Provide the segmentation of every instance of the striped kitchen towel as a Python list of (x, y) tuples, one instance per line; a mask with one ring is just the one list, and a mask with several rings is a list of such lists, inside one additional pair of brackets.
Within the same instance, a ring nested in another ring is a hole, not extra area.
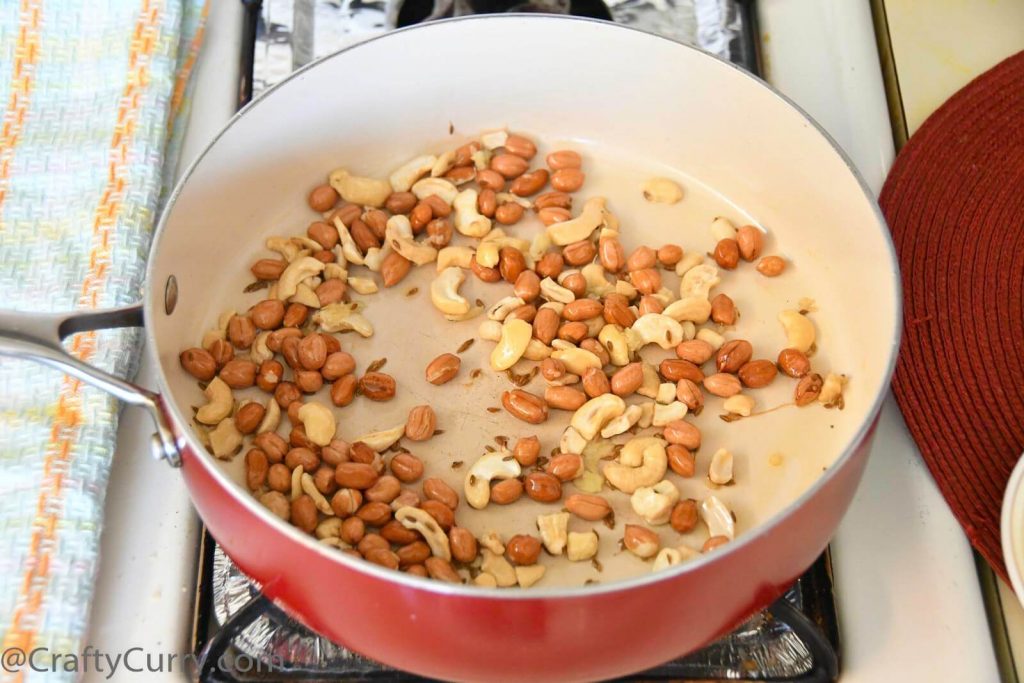
[[(189, 76), (200, 45), (207, 8), (204, 0), (0, 0), (0, 308), (28, 311), (59, 311), (116, 306), (138, 301), (155, 217), (173, 173), (187, 109)], [(4, 648), (44, 648), (53, 653), (78, 653), (84, 644), (97, 567), (104, 500), (116, 432), (119, 405), (108, 396), (66, 376), (34, 364), (0, 359), (0, 629)], [(134, 373), (141, 345), (139, 330), (79, 334), (68, 341), (70, 351), (87, 362), (125, 377)], [(30, 672), (0, 673), (15, 681), (40, 675)], [(72, 673), (40, 676), (71, 680)]]

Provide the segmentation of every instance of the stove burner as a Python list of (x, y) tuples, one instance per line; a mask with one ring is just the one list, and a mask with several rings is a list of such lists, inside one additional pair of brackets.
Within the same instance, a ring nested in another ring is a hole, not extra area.
[(517, 0), (405, 0), (400, 4), (395, 21), (398, 28), (436, 19), (473, 14), (486, 14), (516, 12), (566, 14), (601, 19), (611, 21), (612, 15), (607, 5), (601, 0), (528, 0), (524, 2)]

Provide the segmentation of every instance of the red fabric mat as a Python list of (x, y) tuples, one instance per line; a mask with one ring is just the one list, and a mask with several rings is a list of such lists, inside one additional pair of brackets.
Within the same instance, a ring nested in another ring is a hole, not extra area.
[(1000, 543), (1000, 505), (1010, 472), (1024, 449), (1024, 51), (975, 79), (933, 114), (900, 152), (879, 199), (890, 226), (900, 261), (904, 291), (904, 336), (892, 386), (908, 427), (936, 481), (973, 545), (1005, 580), (1006, 574)]

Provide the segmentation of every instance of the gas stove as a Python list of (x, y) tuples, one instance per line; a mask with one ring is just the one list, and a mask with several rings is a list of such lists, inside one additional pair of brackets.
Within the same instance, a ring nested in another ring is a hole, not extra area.
[[(650, 30), (703, 48), (759, 74), (751, 2), (620, 0), (490, 0), (398, 0), (394, 2), (314, 0), (267, 0), (246, 3), (246, 29), (241, 49), (240, 106), (309, 61), (393, 29), (435, 19), (471, 14), (533, 11), (594, 17)], [(260, 662), (266, 670), (262, 680), (423, 680), (416, 676), (391, 669), (338, 646), (295, 622), (263, 596), (208, 535), (204, 535), (196, 604), (193, 650), (201, 656), (200, 680), (261, 680), (260, 674), (232, 669), (232, 661)], [(771, 608), (752, 617), (738, 629), (700, 651), (632, 676), (626, 680), (701, 680), (828, 681), (837, 678), (839, 637), (829, 558), (827, 552)]]

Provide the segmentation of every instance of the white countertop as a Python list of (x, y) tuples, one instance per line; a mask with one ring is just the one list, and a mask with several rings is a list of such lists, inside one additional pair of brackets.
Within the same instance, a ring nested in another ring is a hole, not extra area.
[[(863, 484), (832, 545), (843, 643), (843, 683), (999, 680), (970, 548), (913, 446), (892, 399), (886, 403)], [(131, 410), (124, 412), (108, 497), (101, 566), (89, 644), (109, 652), (136, 646), (164, 652), (187, 652), (191, 625), (198, 526), (179, 474), (148, 458), (149, 418)], [(894, 154), (868, 4), (837, 0), (764, 0), (759, 11), (768, 79), (817, 118), (847, 151), (872, 188), (878, 190)], [(183, 157), (187, 163), (232, 113), (236, 84), (241, 12), (239, 2), (214, 2), (211, 9), (207, 41), (198, 65), (196, 99)], [(147, 362), (138, 382), (153, 385)]]

